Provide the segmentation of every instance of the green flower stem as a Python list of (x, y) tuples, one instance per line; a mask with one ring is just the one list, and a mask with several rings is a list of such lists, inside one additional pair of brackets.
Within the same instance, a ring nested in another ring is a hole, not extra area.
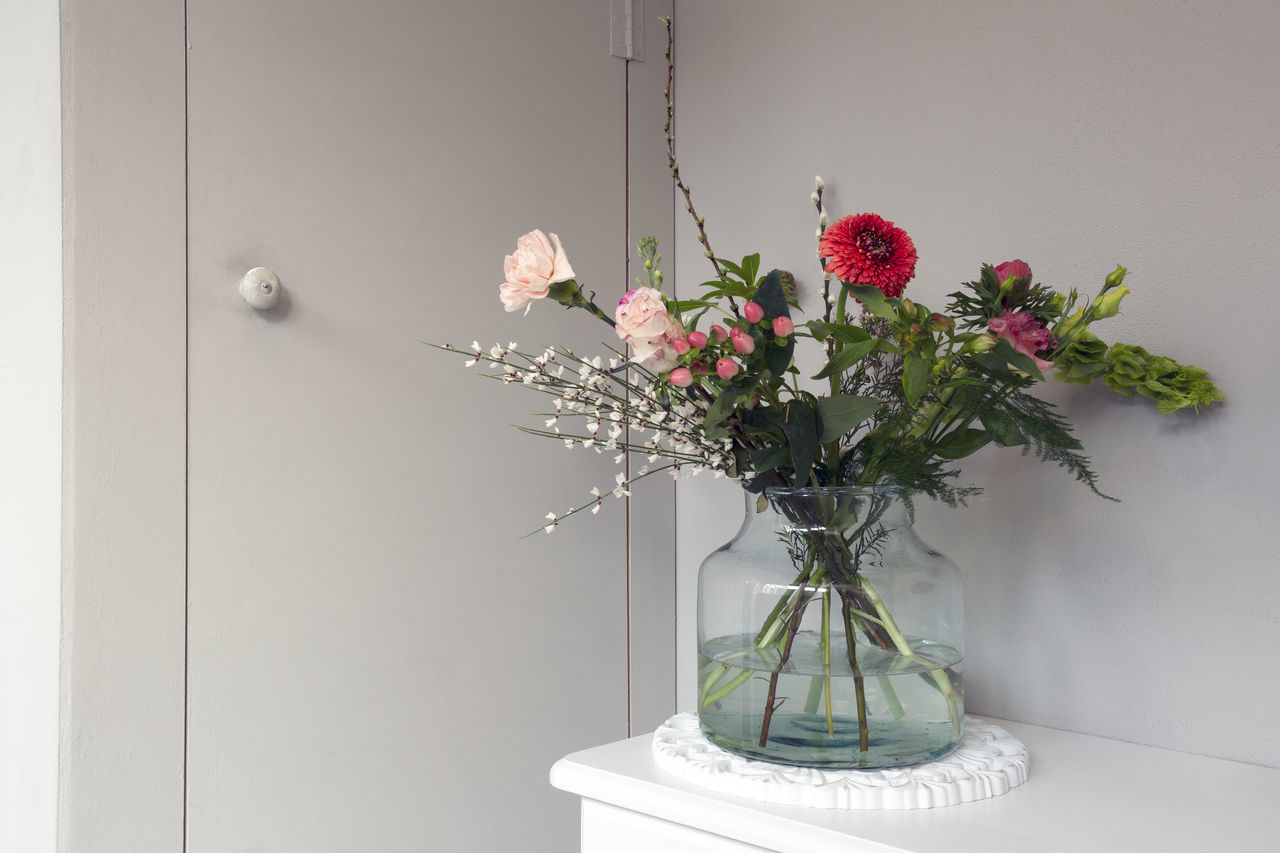
[(772, 716), (782, 702), (776, 700), (777, 685), (782, 670), (789, 658), (794, 641), (798, 633), (803, 613), (808, 603), (813, 597), (812, 591), (808, 596), (800, 595), (793, 605), (784, 643), (778, 663), (770, 674), (768, 693), (766, 699), (758, 745), (763, 748), (767, 745), (768, 737)]
[(756, 647), (761, 650), (772, 644), (778, 636), (789, 619), (795, 602), (809, 583), (822, 581), (822, 569), (814, 575), (813, 569), (814, 557), (811, 549), (807, 551), (803, 569), (797, 577), (791, 589), (784, 593), (767, 618), (755, 640)]
[(889, 706), (890, 712), (895, 721), (900, 721), (905, 717), (906, 713), (904, 708), (892, 684), (886, 675), (876, 676), (882, 692)]
[[(859, 750), (864, 753), (869, 750), (869, 730), (864, 678), (861, 673), (856, 651), (856, 637), (853, 627), (854, 609), (850, 600), (842, 595), (842, 612), (845, 630), (847, 655), (854, 679), (856, 705), (859, 729)], [(882, 690), (886, 685), (886, 680), (882, 676), (880, 680)], [(901, 708), (895, 693), (891, 705), (895, 703)]]
[(825, 715), (829, 737), (834, 738), (834, 732), (832, 716), (831, 695), (830, 625), (830, 609), (831, 605), (830, 590), (829, 586), (823, 590), (821, 620), (821, 642), (823, 653), (823, 683), (825, 691)]
[[(699, 700), (699, 709), (704, 710), (730, 694), (751, 677), (752, 671), (748, 669), (740, 670), (738, 674), (725, 685), (713, 693), (711, 691), (722, 681), (729, 671), (729, 665), (720, 662), (719, 668), (710, 672), (704, 681)], [(744, 652), (733, 656), (738, 657), (748, 654)]]
[[(927, 665), (932, 663), (916, 653), (898, 627), (874, 588), (864, 576), (859, 575), (859, 582), (861, 590), (871, 603), (880, 617), (882, 624), (900, 655), (918, 661)], [(958, 736), (962, 728), (958, 710), (958, 702), (953, 684), (945, 671), (933, 668), (927, 672), (927, 676), (934, 681), (947, 702), (954, 730)]]
[(815, 675), (811, 677), (809, 689), (806, 698), (804, 713), (808, 716), (816, 713), (819, 700), (822, 698), (824, 690), (823, 677)]

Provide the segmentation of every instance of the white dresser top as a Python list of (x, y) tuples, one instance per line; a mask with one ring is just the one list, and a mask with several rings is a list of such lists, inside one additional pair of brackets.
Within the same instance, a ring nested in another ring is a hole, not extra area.
[(1058, 853), (1143, 853), (1280, 851), (1280, 770), (1204, 757), (1012, 722), (994, 721), (1020, 739), (1031, 752), (1030, 780), (1005, 795), (984, 801), (919, 811), (846, 811), (770, 805), (698, 788), (655, 767), (649, 734), (570, 754), (551, 769), (551, 784), (579, 796), (784, 853), (821, 853), (825, 851), (935, 853)]

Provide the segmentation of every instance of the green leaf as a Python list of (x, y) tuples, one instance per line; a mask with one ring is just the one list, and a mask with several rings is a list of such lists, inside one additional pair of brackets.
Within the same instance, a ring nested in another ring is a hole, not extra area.
[(748, 435), (758, 435), (772, 432), (780, 434), (783, 417), (783, 411), (778, 407), (762, 405), (740, 412), (739, 419)]
[(742, 267), (724, 258), (717, 258), (715, 259), (721, 268), (741, 278), (745, 278)]
[(929, 362), (919, 352), (910, 352), (904, 357), (902, 383), (905, 396), (909, 406), (915, 407), (928, 391), (933, 382), (934, 376)]
[(987, 412), (980, 419), (984, 427), (991, 433), (993, 439), (998, 445), (1006, 447), (1026, 446), (1027, 439), (1008, 416), (999, 411)]
[(763, 473), (777, 468), (788, 463), (791, 459), (788, 447), (781, 445), (776, 445), (755, 450), (752, 454), (752, 466), (756, 473)]
[(821, 340), (831, 337), (845, 343), (859, 343), (870, 338), (869, 333), (861, 327), (815, 320), (811, 320), (801, 325), (808, 328), (811, 334), (817, 339)]
[(700, 286), (709, 294), (713, 296), (723, 295), (744, 298), (749, 298), (749, 289), (743, 283), (729, 279), (718, 279), (703, 282)]
[(1007, 339), (999, 338), (992, 350), (974, 356), (974, 360), (991, 372), (1001, 375), (1025, 374), (1039, 381), (1044, 381), (1044, 376), (1033, 360), (1028, 356), (1014, 349)]
[(762, 308), (764, 318), (769, 320), (783, 316), (790, 317), (789, 309), (781, 282), (780, 270), (774, 269), (767, 274), (761, 282), (752, 300)]
[(816, 410), (807, 404), (793, 401), (785, 404), (785, 415), (782, 426), (790, 448), (792, 467), (795, 473), (794, 484), (799, 488), (808, 482), (810, 470), (819, 450), (819, 436)]
[(833, 441), (848, 433), (873, 414), (880, 407), (880, 401), (873, 397), (849, 395), (835, 395), (818, 400), (818, 411), (821, 423), (820, 443), (824, 444)]
[(676, 300), (674, 303), (674, 310), (678, 313), (683, 313), (696, 308), (708, 308), (715, 307), (715, 303), (702, 299), (687, 299), (685, 300)]
[(706, 437), (714, 439), (722, 438), (728, 434), (728, 430), (721, 425), (732, 413), (737, 403), (743, 398), (743, 394), (730, 387), (723, 390), (709, 408), (704, 421), (704, 429)]
[(864, 341), (847, 345), (833, 356), (819, 373), (810, 378), (814, 379), (822, 379), (846, 371), (877, 347), (876, 339), (869, 338)]
[(769, 343), (766, 351), (766, 355), (763, 364), (765, 369), (772, 377), (781, 378), (792, 362), (795, 345), (795, 337), (791, 336), (783, 343), (778, 343), (776, 339)]
[(847, 291), (863, 305), (867, 311), (875, 316), (892, 320), (897, 319), (898, 314), (896, 308), (884, 295), (879, 289), (868, 285), (853, 285), (843, 284)]
[(990, 442), (994, 437), (985, 430), (969, 428), (952, 432), (943, 438), (936, 446), (934, 451), (939, 457), (950, 460), (956, 460), (970, 455)]
[(709, 408), (704, 421), (704, 430), (707, 437), (717, 439), (726, 436), (729, 432), (721, 424), (733, 414), (738, 404), (750, 397), (760, 380), (759, 375), (749, 375), (738, 379), (725, 387)]
[(759, 269), (760, 261), (760, 256), (758, 252), (756, 254), (745, 256), (742, 260), (740, 268), (741, 277), (748, 286), (754, 284)]

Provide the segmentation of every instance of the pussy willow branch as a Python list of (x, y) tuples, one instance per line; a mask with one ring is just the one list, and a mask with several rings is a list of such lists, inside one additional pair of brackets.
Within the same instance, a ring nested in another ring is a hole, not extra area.
[[(666, 99), (666, 121), (664, 128), (668, 153), (668, 165), (676, 186), (680, 189), (686, 200), (686, 209), (692, 217), (699, 232), (698, 242), (704, 247), (706, 257), (711, 261), (718, 277), (724, 278), (724, 273), (712, 250), (704, 227), (705, 217), (699, 217), (694, 208), (689, 187), (683, 182), (675, 155), (674, 135), (672, 130), (674, 110), (674, 98), (673, 93), (675, 69), (673, 51), (673, 25), (670, 15), (662, 18), (666, 27), (667, 41), (665, 52), (667, 63), (667, 84), (664, 92)], [(734, 317), (739, 316), (739, 310), (733, 297), (729, 295), (728, 300)]]

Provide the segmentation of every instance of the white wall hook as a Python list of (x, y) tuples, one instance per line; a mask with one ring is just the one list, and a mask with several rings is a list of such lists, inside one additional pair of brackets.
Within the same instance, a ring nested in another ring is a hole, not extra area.
[(240, 281), (239, 288), (240, 295), (255, 309), (260, 310), (270, 309), (278, 302), (282, 285), (277, 275), (269, 269), (262, 267), (257, 267), (248, 271)]

